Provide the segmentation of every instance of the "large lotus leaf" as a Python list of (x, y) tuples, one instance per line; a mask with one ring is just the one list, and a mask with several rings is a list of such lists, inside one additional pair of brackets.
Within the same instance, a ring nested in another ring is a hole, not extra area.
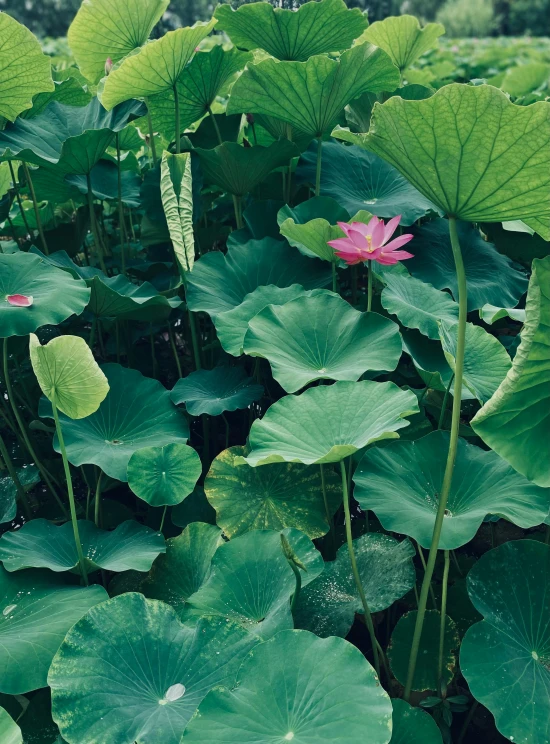
[[(296, 588), (295, 576), (283, 551), (280, 532), (268, 530), (254, 530), (221, 545), (213, 556), (210, 575), (200, 589), (188, 598), (183, 613), (184, 620), (199, 616), (219, 617), (235, 621), (253, 635), (266, 639), (279, 631), (293, 627), (290, 600)], [(321, 555), (305, 535), (293, 529), (286, 529), (283, 533), (308, 571), (301, 574), (304, 586), (321, 573), (323, 566)]]
[(23, 740), (21, 730), (20, 728), (9, 714), (4, 708), (0, 708), (0, 740), (5, 744), (23, 744)]
[[(329, 528), (324, 500), (322, 475), (319, 468), (309, 467), (294, 463), (283, 463), (268, 465), (261, 468), (253, 468), (245, 464), (236, 464), (235, 459), (245, 454), (245, 447), (238, 446), (224, 450), (213, 460), (204, 483), (204, 487), (207, 498), (216, 511), (216, 522), (230, 539), (256, 529), (278, 530), (293, 528), (299, 530), (312, 539), (320, 537), (328, 532)], [(324, 489), (331, 517), (342, 501), (341, 479), (328, 469), (324, 474)]]
[[(493, 244), (485, 241), (476, 227), (463, 222), (457, 222), (457, 228), (465, 268), (468, 293), (468, 311), (475, 310), (488, 303), (501, 307), (514, 307), (527, 289), (527, 279), (524, 273), (515, 268), (510, 260), (498, 252)], [(411, 251), (415, 256), (407, 261), (407, 267), (413, 276), (431, 284), (438, 289), (450, 289), (454, 297), (458, 299), (458, 288), (450, 238), (448, 222), (443, 219), (437, 219), (417, 228), (412, 228), (415, 237), (411, 244)]]
[(46, 686), (47, 673), (52, 659), (69, 628), (93, 606), (104, 601), (108, 596), (104, 589), (98, 585), (82, 588), (65, 584), (63, 578), (54, 576), (45, 571), (31, 570), (13, 576), (0, 567), (0, 679), (0, 692), (12, 694), (21, 694)]
[(226, 367), (218, 366), (211, 370), (197, 370), (186, 377), (178, 380), (171, 393), (171, 399), (176, 404), (185, 403), (186, 409), (192, 416), (199, 416), (205, 414), (216, 416), (224, 412), (247, 408), (263, 395), (263, 386), (254, 383), (253, 379), (247, 376), (245, 370), (241, 367)]
[(65, 173), (82, 174), (89, 173), (103, 155), (112, 140), (115, 133), (122, 130), (131, 119), (142, 116), (146, 109), (143, 103), (133, 100), (127, 101), (111, 111), (107, 111), (97, 98), (93, 98), (87, 106), (76, 107), (62, 104), (55, 101), (49, 104), (42, 114), (30, 119), (19, 119), (13, 124), (9, 124), (4, 131), (0, 133), (0, 158), (22, 160), (44, 166), (59, 164)]
[(399, 72), (382, 50), (364, 42), (345, 52), (336, 61), (324, 55), (311, 56), (306, 62), (281, 62), (269, 59), (248, 67), (233, 87), (227, 110), (228, 114), (246, 112), (272, 116), (290, 124), (305, 134), (315, 137), (320, 137), (334, 128), (345, 105), (365, 91), (379, 92), (395, 89), (399, 83)]
[(32, 367), (42, 392), (58, 409), (71, 419), (82, 419), (95, 412), (105, 398), (109, 390), (107, 379), (97, 364), (89, 347), (81, 337), (67, 335), (54, 338), (42, 347), (35, 333), (31, 334), (29, 348)]
[[(252, 55), (233, 48), (226, 50), (218, 44), (208, 51), (197, 53), (176, 82), (179, 102), (180, 126), (182, 131), (205, 116), (226, 83), (251, 60)], [(155, 96), (149, 102), (154, 131), (159, 132), (169, 139), (173, 139), (175, 128), (175, 106), (174, 91), (170, 90)]]
[(341, 381), (329, 386), (318, 386), (307, 390), (299, 396), (290, 395), (282, 398), (271, 406), (261, 420), (256, 420), (251, 427), (249, 438), (251, 451), (246, 460), (252, 466), (278, 462), (300, 462), (304, 464), (339, 462), (372, 442), (399, 437), (396, 431), (410, 424), (405, 417), (418, 412), (417, 398), (411, 391), (399, 389), (394, 383), (367, 381), (355, 382)]
[(484, 617), (483, 621), (474, 625), (467, 631), (463, 641), (460, 659), (462, 671), (474, 696), (494, 714), (496, 727), (504, 736), (517, 744), (543, 744), (550, 737), (550, 670), (549, 666), (550, 628), (548, 621), (550, 614), (550, 547), (535, 541), (522, 540), (508, 542), (482, 556), (474, 565), (467, 578), (468, 594), (475, 607)]
[[(165, 550), (164, 540), (161, 534), (132, 520), (124, 522), (111, 532), (101, 530), (91, 521), (79, 520), (78, 525), (87, 571), (91, 572), (101, 569), (118, 572), (133, 569), (139, 571), (148, 571), (157, 555)], [(79, 562), (71, 521), (59, 526), (44, 519), (32, 519), (17, 531), (5, 533), (0, 540), (0, 559), (8, 572), (17, 571), (27, 568), (47, 568), (56, 572), (68, 571), (77, 567)]]
[[(509, 355), (504, 346), (497, 339), (482, 328), (470, 323), (466, 323), (466, 350), (463, 368), (463, 374), (464, 384), (482, 404), (488, 401), (505, 378), (512, 365)], [(447, 362), (454, 372), (458, 331), (458, 323), (450, 324), (442, 322), (440, 328), (442, 346)]]
[[(439, 612), (434, 610), (428, 610), (425, 615), (416, 668), (412, 684), (412, 689), (421, 691), (438, 689), (440, 681), (437, 674), (437, 663), (439, 648), (441, 616)], [(410, 651), (416, 623), (417, 612), (413, 611), (402, 616), (393, 630), (388, 651), (388, 658), (392, 672), (400, 683), (404, 685), (407, 679)], [(443, 648), (443, 662), (442, 675), (444, 684), (448, 685), (453, 678), (457, 661), (455, 652), (458, 648), (460, 641), (454, 621), (446, 615)]]
[(532, 62), (526, 64), (518, 65), (507, 70), (499, 86), (504, 91), (516, 97), (523, 96), (533, 91), (549, 81), (550, 77), (550, 67), (546, 64), (542, 62)]
[(12, 121), (24, 110), (32, 107), (32, 97), (43, 91), (50, 91), (54, 89), (51, 73), (51, 59), (43, 53), (38, 39), (23, 25), (6, 13), (0, 13), (0, 116)]
[[(86, 418), (75, 421), (61, 415), (60, 420), (68, 458), (73, 465), (96, 464), (109, 476), (123, 482), (127, 482), (127, 465), (134, 452), (145, 447), (186, 442), (189, 435), (187, 420), (170, 401), (170, 393), (156, 380), (144, 377), (139, 371), (125, 368), (117, 364), (108, 363), (102, 367), (110, 388), (109, 393), (96, 412)], [(57, 436), (54, 440), (54, 450), (60, 452)], [(40, 414), (49, 415), (47, 409)]]
[(91, 295), (88, 310), (98, 317), (115, 317), (120, 319), (158, 322), (166, 319), (173, 309), (179, 307), (182, 303), (178, 296), (168, 298), (160, 293), (153, 285), (147, 282), (137, 285), (127, 279), (125, 275), (121, 274), (111, 277), (106, 276), (103, 272), (94, 269), (83, 272), (84, 277), (91, 290)]
[(445, 33), (444, 25), (437, 23), (429, 23), (422, 29), (416, 17), (409, 15), (387, 17), (382, 21), (378, 21), (369, 26), (363, 37), (383, 49), (390, 57), (395, 65), (402, 71), (409, 67), (425, 52), (437, 45), (438, 37)]
[[(363, 510), (372, 510), (386, 530), (411, 536), (425, 548), (430, 547), (442, 484), (449, 441), (449, 432), (435, 431), (416, 441), (393, 442), (382, 448), (372, 448), (363, 455), (354, 475), (355, 488), (354, 495)], [(459, 438), (456, 461), (439, 545), (441, 550), (454, 550), (472, 540), (486, 515), (498, 515), (525, 529), (543, 523), (550, 509), (550, 489), (540, 488), (512, 469), (508, 463), (491, 450), (486, 451)]]
[[(101, 200), (118, 199), (118, 169), (116, 163), (103, 159), (98, 162), (92, 169), (90, 173), (91, 192), (94, 198)], [(140, 192), (141, 180), (137, 174), (128, 170), (121, 170), (121, 189), (122, 203), (131, 208), (136, 208), (140, 206)], [(66, 174), (63, 179), (68, 185), (76, 187), (80, 193), (84, 195), (88, 193), (87, 179), (85, 175), (74, 175)], [(57, 175), (65, 172), (63, 165), (45, 169), (45, 175), (48, 180), (46, 188), (49, 195), (52, 187), (50, 179), (53, 172)], [(42, 180), (39, 176), (38, 180), (33, 176), (33, 181), (35, 188), (42, 187)], [(57, 201), (53, 198), (56, 194), (52, 191), (52, 200)]]
[(182, 626), (173, 608), (161, 602), (148, 599), (137, 593), (128, 593), (109, 600), (91, 611), (71, 629), (52, 662), (48, 678), (52, 693), (53, 715), (63, 737), (73, 744), (93, 744), (98, 741), (122, 744), (178, 744), (187, 723), (206, 694), (214, 686), (232, 684), (243, 657), (254, 644), (254, 637), (226, 620), (201, 620), (194, 628)]
[(279, 287), (274, 285), (260, 286), (245, 296), (244, 300), (234, 308), (221, 313), (215, 317), (214, 321), (219, 341), (226, 352), (235, 356), (240, 356), (243, 352), (244, 341), (250, 321), (261, 311), (269, 305), (283, 305), (287, 302), (303, 296), (311, 297), (321, 293), (328, 294), (328, 291), (323, 289), (305, 290), (299, 284), (294, 284), (288, 287)]
[(294, 284), (301, 284), (306, 290), (326, 286), (331, 280), (330, 267), (300, 255), (294, 248), (271, 238), (265, 238), (261, 240), (250, 240), (243, 243), (229, 242), (228, 250), (225, 255), (220, 252), (210, 252), (201, 257), (196, 263), (193, 272), (189, 275), (187, 299), (190, 309), (195, 312), (204, 311), (214, 317), (241, 304), (247, 295), (259, 287), (272, 284), (281, 287), (289, 287)]
[(191, 721), (185, 735), (190, 744), (201, 742), (216, 742), (220, 744), (255, 744), (259, 742), (282, 742), (332, 744), (356, 744), (362, 741), (371, 744), (387, 744), (391, 734), (391, 705), (372, 668), (358, 649), (341, 638), (320, 639), (305, 631), (286, 630), (251, 652), (242, 664), (234, 690), (213, 690), (200, 705), (198, 715)]
[(475, 86), (452, 84), (443, 87), (432, 97), (419, 101), (407, 101), (395, 96), (383, 104), (374, 106), (370, 133), (364, 136), (365, 146), (392, 164), (420, 191), (450, 216), (473, 222), (496, 222), (535, 217), (544, 221), (550, 239), (550, 171), (547, 166), (550, 156), (550, 106), (546, 101), (523, 107), (512, 104), (504, 93), (488, 85)]
[(80, 82), (75, 77), (70, 77), (61, 81), (54, 81), (55, 90), (41, 93), (33, 98), (33, 104), (31, 109), (27, 109), (20, 114), (20, 118), (32, 118), (38, 115), (48, 106), (51, 101), (57, 101), (64, 104), (74, 106), (86, 106), (90, 101), (92, 97), (91, 93), (83, 88)]
[(180, 613), (187, 599), (199, 589), (208, 577), (213, 556), (223, 541), (221, 530), (214, 525), (194, 521), (186, 527), (178, 537), (170, 538), (166, 543), (166, 554), (157, 557), (146, 579), (142, 582), (141, 587), (146, 596), (166, 602), (175, 608)]
[(206, 23), (198, 22), (192, 27), (180, 28), (167, 33), (159, 39), (147, 43), (137, 52), (128, 56), (105, 77), (101, 98), (103, 105), (109, 110), (122, 102), (134, 97), (145, 98), (164, 93), (174, 86), (195, 52), (198, 45), (210, 32), (217, 22), (212, 20)]
[(357, 381), (366, 371), (382, 372), (395, 369), (402, 354), (402, 343), (398, 325), (389, 319), (375, 313), (362, 313), (354, 309), (338, 295), (325, 293), (312, 297), (299, 297), (279, 306), (269, 305), (250, 320), (244, 342), (245, 354), (267, 358), (271, 364), (273, 376), (287, 392), (295, 392), (314, 380), (320, 379)]
[(189, 153), (173, 154), (166, 151), (162, 155), (160, 188), (163, 208), (175, 255), (181, 271), (187, 272), (192, 270), (195, 257), (194, 235), (193, 228), (193, 197), (192, 186), (191, 157)]
[(458, 322), (458, 304), (453, 301), (449, 294), (436, 289), (431, 285), (410, 276), (388, 274), (384, 279), (386, 286), (382, 292), (381, 299), (382, 306), (390, 313), (396, 316), (405, 327), (419, 329), (422, 334), (427, 336), (431, 339), (439, 339), (439, 322), (454, 323)]
[(343, 237), (343, 231), (335, 224), (339, 221), (349, 221), (350, 217), (346, 210), (330, 197), (319, 196), (305, 201), (293, 208), (286, 205), (279, 210), (277, 217), (281, 234), (287, 239), (290, 244), (296, 247), (305, 255), (337, 263), (338, 259), (333, 248), (327, 244), (329, 240)]
[[(369, 131), (372, 109), (377, 100), (376, 94), (366, 93), (350, 103), (346, 108), (345, 114), (347, 122), (352, 132), (364, 132)], [(435, 93), (434, 89), (424, 85), (412, 84), (408, 84), (403, 87), (398, 88), (390, 94), (385, 94), (386, 99), (396, 95), (406, 100), (422, 100), (429, 97)], [(345, 138), (347, 131), (337, 128), (333, 134), (333, 136)]]
[(213, 149), (206, 149), (196, 148), (195, 151), (200, 159), (202, 170), (206, 178), (228, 192), (237, 196), (242, 196), (250, 191), (258, 184), (262, 182), (273, 169), (288, 164), (289, 160), (300, 153), (293, 143), (284, 139), (272, 143), (268, 148), (260, 146), (244, 147), (234, 142), (225, 142)]
[[(404, 178), (395, 168), (376, 155), (356, 145), (345, 147), (336, 142), (326, 142), (322, 147), (321, 194), (334, 199), (352, 215), (365, 209), (379, 217), (386, 219), (402, 214), (401, 224), (410, 225), (431, 211), (437, 211), (437, 207)], [(297, 171), (297, 179), (302, 182), (315, 183), (316, 156), (317, 144), (313, 144), (302, 156)], [(337, 133), (339, 138), (352, 139), (357, 136), (343, 130)]]
[(146, 447), (136, 451), (129, 460), (127, 471), (128, 482), (131, 489), (137, 496), (153, 506), (174, 505), (183, 501), (193, 490), (202, 471), (201, 461), (195, 450), (185, 444), (173, 443), (158, 447)]
[[(49, 264), (43, 259), (28, 253), (19, 252), (12, 254), (0, 254), (0, 337), (25, 336), (46, 324), (57, 325), (73, 314), (81, 314), (90, 299), (90, 291), (82, 280), (74, 278)], [(32, 304), (23, 307), (10, 304), (7, 298), (13, 295), (21, 295), (32, 299)]]
[(95, 84), (105, 75), (105, 65), (108, 58), (115, 64), (146, 42), (153, 28), (160, 19), (169, 4), (169, 0), (117, 0), (115, 5), (109, 0), (89, 0), (82, 4), (68, 30), (68, 41), (70, 48), (83, 75)]
[(549, 349), (550, 327), (550, 257), (540, 260), (535, 258), (526, 302), (526, 320), (521, 336), (521, 342), (516, 352), (512, 367), (492, 397), (477, 414), (472, 421), (473, 429), (483, 441), (511, 464), (515, 469), (540, 486), (550, 486), (550, 473), (548, 467), (547, 437), (550, 419), (550, 360)]
[(245, 6), (241, 6), (236, 12), (228, 5), (218, 5), (214, 15), (218, 20), (217, 28), (226, 32), (236, 46), (247, 50), (262, 49), (279, 60), (292, 60), (304, 62), (312, 56), (327, 52), (343, 51), (351, 46), (353, 41), (359, 37), (368, 24), (366, 16), (358, 9), (348, 10), (343, 0), (320, 0), (320, 2), (309, 2), (299, 7), (297, 11), (277, 8), (266, 2), (258, 2)]
[(392, 699), (392, 736), (390, 744), (443, 744), (441, 733), (438, 726), (433, 717), (421, 709), (410, 705), (401, 698)]
[[(343, 545), (338, 551), (335, 560), (326, 564), (322, 574), (301, 591), (294, 613), (296, 626), (307, 629), (322, 637), (333, 636), (346, 637), (354, 623), (355, 614), (364, 612), (354, 579), (347, 545)], [(415, 584), (416, 576), (412, 560), (416, 551), (408, 539), (400, 542), (387, 535), (368, 533), (353, 541), (357, 563), (369, 609), (373, 612), (382, 611), (407, 594)]]

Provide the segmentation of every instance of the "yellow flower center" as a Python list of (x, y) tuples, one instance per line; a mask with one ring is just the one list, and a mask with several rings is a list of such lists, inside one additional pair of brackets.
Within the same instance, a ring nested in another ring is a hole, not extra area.
[(366, 235), (368, 236), (365, 236), (367, 241), (367, 250), (366, 248), (367, 253), (371, 253), (375, 250), (372, 246), (372, 238), (370, 235)]

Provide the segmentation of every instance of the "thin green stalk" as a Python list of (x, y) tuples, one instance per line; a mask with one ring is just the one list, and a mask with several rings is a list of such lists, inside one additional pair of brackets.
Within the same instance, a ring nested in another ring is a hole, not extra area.
[(94, 207), (90, 172), (86, 173), (87, 183), (87, 198), (89, 210), (91, 231), (92, 231), (101, 269), (106, 274), (107, 272), (106, 267), (104, 262), (103, 247), (99, 233), (99, 228), (96, 219)]
[(14, 465), (0, 433), (0, 461), (4, 463), (15, 485), (18, 496), (23, 506), (25, 513), (28, 518), (31, 518), (31, 512), (26, 493), (21, 483)]
[(100, 508), (102, 490), (101, 489), (103, 472), (104, 471), (100, 470), (97, 479), (95, 494), (94, 509), (94, 522), (97, 528), (98, 526), (99, 528)]
[(35, 192), (31, 176), (30, 171), (25, 161), (23, 161), (24, 170), (33, 204), (37, 226), (40, 236), (43, 249), (45, 254), (49, 256), (49, 251), (44, 233), (39, 210)]
[(324, 464), (320, 464), (321, 485), (326, 518), (329, 528), (329, 532), (331, 544), (331, 548), (330, 559), (333, 560), (336, 554), (336, 541), (334, 527), (334, 521), (332, 517), (328, 502), (326, 487), (324, 468)]
[(116, 136), (117, 162), (117, 177), (119, 225), (121, 251), (122, 273), (125, 274), (126, 268), (126, 233), (124, 215), (124, 208), (122, 200), (121, 162), (121, 156), (119, 134), (117, 131)]
[(334, 293), (338, 293), (337, 278), (336, 265), (335, 261), (331, 261), (332, 271), (332, 290)]
[(221, 416), (224, 422), (225, 426), (225, 448), (226, 450), (229, 446), (229, 442), (230, 428), (229, 423), (224, 413), (222, 412)]
[(162, 532), (164, 525), (165, 520), (167, 512), (167, 505), (165, 505), (163, 511), (159, 528), (158, 532)]
[(218, 124), (210, 106), (208, 106), (208, 112), (212, 122), (218, 141), (218, 144), (223, 144), (223, 140), (221, 134)]
[(315, 196), (319, 196), (320, 194), (321, 173), (322, 153), (322, 142), (321, 138), (318, 138), (317, 143), (316, 173), (315, 192)]
[(449, 550), (444, 550), (444, 568), (442, 588), (441, 608), (440, 629), (438, 659), (438, 674), (437, 676), (440, 696), (443, 697), (442, 683), (443, 671), (444, 642), (445, 638), (446, 618), (446, 613), (449, 571), (450, 565), (450, 559)]
[(403, 697), (408, 703), (411, 692), (423, 627), (430, 583), (433, 575), (448, 498), (451, 486), (458, 445), (464, 361), (467, 309), (467, 284), (455, 217), (449, 217), (449, 226), (451, 243), (456, 270), (458, 287), (459, 317), (457, 335), (457, 348), (455, 362), (455, 378), (449, 448), (432, 538), (425, 574), (421, 589), (418, 610), (409, 661), (407, 680)]
[(21, 215), (28, 235), (32, 238), (32, 232), (27, 220), (24, 208), (23, 207), (18, 184), (14, 171), (13, 166), (11, 161), (8, 161), (9, 167), (10, 172), (13, 185)]
[[(417, 549), (425, 574), (427, 566), (422, 547), (420, 545), (417, 541), (416, 543)], [(430, 583), (429, 590), (434, 609), (437, 609), (437, 604), (435, 596), (431, 582)]]
[(176, 346), (174, 337), (173, 332), (171, 328), (170, 321), (168, 324), (168, 331), (170, 343), (172, 351), (175, 361), (179, 378), (183, 377), (182, 376), (182, 371)]
[(447, 407), (448, 397), (450, 393), (450, 389), (454, 378), (454, 372), (450, 379), (443, 398), (441, 411), (439, 417), (437, 430), (441, 430), (443, 425), (444, 417)]
[(373, 279), (372, 262), (369, 258), (367, 261), (368, 282), (367, 287), (367, 312), (371, 312), (372, 307)]
[(350, 507), (349, 502), (350, 498), (348, 489), (345, 463), (342, 459), (340, 462), (345, 520), (345, 526), (347, 545), (353, 574), (357, 590), (363, 607), (365, 619), (372, 645), (374, 661), (374, 665), (378, 678), (380, 678), (380, 664), (378, 650), (378, 646), (371, 614), (368, 606), (365, 594), (358, 569), (353, 545), (351, 523)]
[(52, 401), (52, 407), (58, 439), (60, 446), (64, 469), (70, 506), (70, 510), (74, 536), (80, 567), (82, 579), (85, 585), (88, 586), (88, 580), (85, 560), (80, 539), (76, 510), (72, 481), (69, 464), (67, 457), (64, 440), (60, 424), (55, 398)]
[(173, 87), (174, 96), (175, 116), (175, 143), (176, 155), (181, 153), (180, 126), (180, 117), (179, 94), (177, 88), (177, 84), (174, 84)]
[(302, 583), (301, 577), (300, 570), (293, 561), (288, 561), (290, 566), (293, 571), (295, 578), (295, 590), (291, 602), (291, 612), (293, 612), (296, 606), (298, 598), (300, 594)]
[(153, 165), (156, 166), (157, 164), (157, 160), (156, 145), (154, 137), (153, 127), (152, 120), (150, 112), (148, 107), (147, 117), (149, 133), (149, 144), (151, 151), (153, 161)]
[(241, 207), (241, 197), (234, 195), (232, 195), (236, 223), (237, 229), (242, 229), (243, 225)]

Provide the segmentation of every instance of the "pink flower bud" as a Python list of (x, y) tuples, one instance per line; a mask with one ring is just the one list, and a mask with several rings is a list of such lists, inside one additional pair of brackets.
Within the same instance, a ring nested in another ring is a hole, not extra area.
[(109, 56), (106, 60), (105, 65), (105, 75), (108, 75), (111, 71), (113, 67), (113, 62), (112, 60)]

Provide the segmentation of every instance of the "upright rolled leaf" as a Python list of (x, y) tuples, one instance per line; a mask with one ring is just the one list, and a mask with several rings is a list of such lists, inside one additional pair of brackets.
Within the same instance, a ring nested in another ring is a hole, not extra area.
[(145, 44), (153, 28), (160, 19), (169, 4), (169, 0), (117, 0), (115, 4), (110, 0), (84, 0), (68, 31), (68, 41), (72, 52), (83, 75), (93, 83), (97, 83), (105, 75), (105, 64), (108, 57), (115, 64), (135, 49)]
[(195, 255), (193, 225), (193, 204), (191, 162), (191, 153), (173, 154), (166, 151), (162, 155), (161, 170), (161, 197), (170, 235), (179, 267), (181, 271), (187, 272), (193, 269)]
[(411, 65), (423, 54), (437, 44), (437, 39), (446, 31), (441, 23), (429, 23), (421, 29), (418, 19), (410, 15), (386, 17), (383, 21), (378, 21), (369, 26), (364, 35), (368, 41), (383, 49), (390, 57), (396, 66), (402, 71)]

